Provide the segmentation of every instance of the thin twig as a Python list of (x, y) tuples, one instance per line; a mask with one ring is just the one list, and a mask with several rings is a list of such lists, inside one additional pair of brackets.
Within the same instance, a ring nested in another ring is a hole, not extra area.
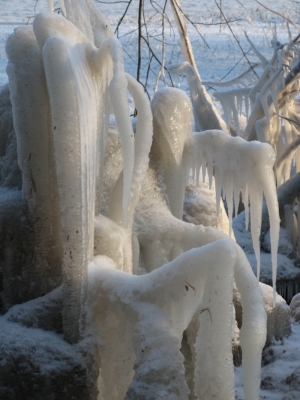
[[(183, 15), (192, 25), (196, 30), (199, 35), (205, 44), (208, 48), (209, 50), (210, 48), (208, 44), (203, 36), (199, 31), (195, 23), (189, 18), (187, 14), (185, 14), (181, 6), (176, 0), (172, 0), (171, 2), (175, 4)], [(179, 23), (181, 24), (180, 17), (179, 19)], [(181, 27), (184, 32), (182, 25)], [(175, 10), (175, 5), (174, 8)]]
[(119, 20), (116, 28), (114, 34), (116, 34), (117, 32), (117, 37), (119, 37), (118, 34), (118, 31), (119, 27), (121, 24), (125, 16), (126, 15), (129, 8), (132, 2), (132, 0), (129, 0), (129, 1), (125, 10), (123, 14)]
[(142, 54), (141, 56), (142, 46), (142, 16), (143, 4), (143, 0), (139, 0), (139, 4), (138, 23), (138, 57), (137, 76), (137, 81), (140, 82), (140, 76), (141, 62)]
[[(143, 35), (141, 36), (143, 40), (144, 40), (148, 47), (148, 48), (153, 56), (157, 62), (161, 65), (161, 62), (156, 55), (152, 49), (149, 43), (146, 38)], [(164, 70), (167, 71), (168, 74), (171, 82), (172, 86), (174, 86), (174, 84), (170, 73), (167, 67), (164, 67)]]
[(281, 117), (281, 118), (286, 120), (290, 122), (296, 124), (294, 125), (300, 126), (300, 123), (290, 118), (280, 115), (278, 116)]
[(234, 33), (223, 12), (221, 8), (219, 6), (216, 0), (214, 0), (214, 1), (216, 5), (219, 9), (222, 14), (222, 15), (224, 19), (227, 24), (227, 25), (236, 41), (242, 52), (248, 63), (250, 67), (253, 71), (255, 75), (256, 75), (258, 79), (259, 77), (254, 69), (242, 47), (239, 40)]

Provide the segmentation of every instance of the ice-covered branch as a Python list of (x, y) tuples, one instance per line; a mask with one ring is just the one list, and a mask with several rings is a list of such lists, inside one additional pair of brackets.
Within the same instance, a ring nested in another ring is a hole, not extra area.
[(292, 157), (293, 157), (296, 150), (300, 144), (300, 135), (298, 135), (290, 144), (286, 146), (284, 150), (278, 155), (274, 166), (275, 168), (277, 181), (277, 185), (281, 185), (286, 179), (283, 179), (284, 166), (287, 162), (287, 167), (289, 170), (291, 166), (290, 164)]
[(244, 32), (246, 38), (248, 42), (251, 46), (252, 49), (261, 62), (263, 67), (266, 67), (268, 65), (268, 61), (259, 51), (254, 44), (250, 39), (246, 32)]
[(253, 77), (253, 68), (256, 68), (260, 66), (258, 63), (251, 68), (248, 68), (247, 70), (243, 72), (239, 75), (232, 79), (227, 81), (203, 81), (202, 84), (206, 86), (227, 87), (232, 87), (233, 85), (237, 85), (239, 84), (243, 86), (248, 86), (253, 83), (257, 81), (257, 80), (258, 79)]
[(195, 61), (191, 44), (188, 35), (185, 19), (179, 0), (171, 0), (170, 2), (171, 4), (176, 23), (177, 27), (180, 37), (181, 49), (183, 56), (184, 61), (185, 61), (194, 67), (195, 72), (198, 77), (199, 73)]
[(194, 117), (196, 126), (199, 131), (210, 129), (218, 129), (227, 130), (226, 124), (218, 112), (195, 70), (189, 63), (185, 62), (186, 63), (174, 64), (168, 67), (169, 71), (174, 74), (178, 75), (185, 74), (188, 82), (190, 91), (193, 108)]

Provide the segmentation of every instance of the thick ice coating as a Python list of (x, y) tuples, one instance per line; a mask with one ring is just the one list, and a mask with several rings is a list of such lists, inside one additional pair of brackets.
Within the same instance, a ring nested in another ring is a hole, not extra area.
[(193, 155), (191, 159), (191, 167), (195, 170), (198, 181), (201, 167), (204, 177), (207, 170), (210, 182), (214, 172), (216, 190), (217, 212), (218, 212), (222, 194), (227, 202), (229, 219), (231, 224), (234, 206), (237, 211), (241, 193), (244, 204), (247, 206), (249, 200), (251, 207), (251, 230), (254, 249), (257, 260), (257, 276), (259, 280), (260, 268), (260, 236), (263, 193), (268, 207), (270, 223), (274, 291), (276, 287), (277, 252), (279, 233), (279, 215), (275, 181), (273, 170), (275, 159), (275, 153), (271, 145), (254, 141), (249, 143), (238, 137), (232, 137), (225, 132), (216, 130), (193, 133), (192, 141), (190, 145), (193, 149)]
[[(264, 343), (266, 331), (266, 315), (261, 301), (262, 295), (248, 263), (242, 251), (229, 239), (224, 239), (197, 249), (189, 250), (171, 262), (146, 275), (134, 276), (115, 270), (107, 260), (100, 257), (89, 265), (89, 281), (91, 317), (102, 340), (98, 346), (102, 351), (102, 366), (100, 372), (101, 398), (120, 399), (153, 398), (188, 399), (188, 391), (184, 377), (183, 361), (180, 349), (182, 335), (198, 307), (202, 309), (206, 319), (202, 321), (202, 327), (197, 340), (197, 372), (195, 376), (198, 398), (229, 400), (234, 400), (233, 370), (231, 350), (232, 292), (232, 278), (234, 273), (242, 299), (245, 322), (242, 329), (244, 333), (243, 340), (245, 400), (259, 400), (260, 357), (256, 355), (261, 352)], [(221, 276), (225, 278), (228, 285), (222, 285)], [(134, 367), (135, 373), (132, 383), (132, 371)], [(124, 337), (124, 331), (130, 334)]]

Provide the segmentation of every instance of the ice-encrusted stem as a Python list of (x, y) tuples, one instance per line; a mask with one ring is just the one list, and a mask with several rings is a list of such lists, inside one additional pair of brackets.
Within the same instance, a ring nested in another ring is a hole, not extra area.
[[(142, 85), (138, 83), (135, 79), (128, 74), (125, 74), (128, 85), (128, 89), (132, 96), (137, 110), (137, 118), (136, 131), (134, 139), (134, 173), (132, 179), (131, 186), (129, 187), (130, 193), (130, 198), (128, 206), (128, 227), (131, 228), (133, 223), (134, 211), (139, 198), (142, 185), (148, 169), (149, 159), (149, 153), (151, 148), (153, 132), (152, 114), (149, 101), (143, 89)], [(122, 208), (120, 208), (120, 198), (124, 190), (124, 173), (122, 173), (119, 178), (112, 193), (109, 206), (109, 217), (122, 226), (125, 226), (124, 219), (124, 212)]]
[(180, 2), (179, 0), (172, 0), (170, 1), (177, 28), (180, 38), (181, 49), (184, 60), (185, 61), (192, 65), (197, 75), (199, 76), (199, 74), (195, 60), (191, 44), (188, 35), (185, 19)]
[(220, 129), (225, 131), (227, 130), (227, 126), (225, 122), (219, 114), (211, 99), (192, 65), (187, 62), (175, 64), (169, 66), (168, 68), (171, 73), (178, 75), (185, 74), (188, 82), (193, 108), (194, 117), (196, 126), (198, 131), (201, 131), (209, 129)]
[(130, 200), (131, 187), (133, 178), (133, 174), (135, 162), (134, 139), (134, 134), (129, 114), (129, 109), (126, 94), (128, 84), (124, 69), (122, 47), (118, 40), (114, 38), (109, 38), (104, 41), (101, 48), (101, 54), (110, 54), (113, 62), (113, 76), (108, 88), (109, 93), (116, 120), (117, 127), (119, 132), (122, 146), (123, 166), (123, 205), (124, 221), (119, 221), (117, 222), (128, 226), (128, 211)]

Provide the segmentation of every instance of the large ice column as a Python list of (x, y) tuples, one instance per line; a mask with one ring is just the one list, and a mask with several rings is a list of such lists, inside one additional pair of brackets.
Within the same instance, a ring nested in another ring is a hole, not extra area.
[(6, 48), (9, 60), (7, 71), (9, 78), (10, 93), (13, 109), (14, 126), (17, 138), (18, 163), (22, 173), (22, 191), (24, 200), (28, 203), (29, 210), (35, 231), (35, 266), (37, 275), (40, 275), (40, 296), (60, 283), (62, 248), (59, 219), (60, 219), (56, 177), (53, 154), (53, 143), (51, 133), (50, 109), (42, 58), (32, 27), (22, 27), (15, 30), (14, 34), (9, 37)]
[(52, 128), (61, 213), (61, 225), (63, 241), (64, 305), (63, 313), (65, 338), (70, 342), (74, 342), (79, 338), (78, 323), (80, 312), (80, 300), (85, 291), (84, 286), (87, 264), (93, 257), (95, 202), (99, 160), (97, 150), (99, 146), (101, 133), (101, 114), (97, 113), (100, 108), (101, 90), (99, 71), (94, 63), (93, 54), (99, 50), (93, 49), (87, 38), (71, 23), (62, 17), (52, 13), (38, 14), (34, 22), (34, 30), (43, 54), (43, 59), (51, 108)]
[(171, 212), (176, 217), (182, 219), (184, 197), (186, 181), (186, 177), (185, 158), (183, 157), (186, 140), (191, 136), (192, 110), (192, 105), (186, 93), (178, 89), (172, 88), (163, 88), (154, 95), (151, 106), (153, 114), (153, 127), (154, 131), (153, 138), (153, 144), (151, 152), (151, 158), (154, 162), (158, 162), (161, 166)]

